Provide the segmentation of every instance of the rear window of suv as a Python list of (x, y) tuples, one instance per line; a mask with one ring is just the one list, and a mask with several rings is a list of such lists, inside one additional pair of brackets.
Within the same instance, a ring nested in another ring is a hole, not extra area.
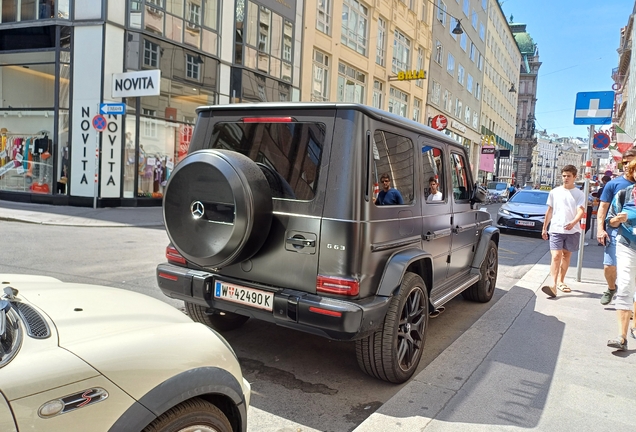
[(277, 122), (273, 123), (261, 122), (220, 122), (215, 124), (210, 142), (207, 148), (232, 150), (245, 155), (258, 164), (268, 180), (274, 198), (302, 200), (312, 200), (315, 194), (325, 137), (325, 125), (321, 123), (301, 122)]

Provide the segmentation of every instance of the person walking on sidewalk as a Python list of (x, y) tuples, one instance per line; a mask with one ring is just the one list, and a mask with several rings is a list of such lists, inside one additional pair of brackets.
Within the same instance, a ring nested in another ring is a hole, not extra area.
[[(608, 341), (607, 346), (621, 350), (627, 350), (627, 336), (632, 309), (636, 307), (634, 299), (634, 293), (636, 285), (636, 188), (634, 184), (618, 192), (612, 201), (606, 219), (607, 224), (619, 230), (616, 239), (616, 260), (617, 276), (615, 308), (617, 312), (617, 317), (619, 332), (619, 336)], [(636, 181), (636, 160), (629, 163), (625, 169), (625, 177), (633, 182)], [(636, 331), (633, 325), (630, 331), (631, 337), (636, 339)]]
[(542, 286), (542, 291), (552, 298), (557, 296), (557, 288), (563, 292), (571, 292), (570, 288), (565, 284), (564, 279), (568, 269), (572, 253), (578, 251), (581, 232), (580, 221), (585, 215), (586, 200), (584, 194), (575, 185), (577, 170), (573, 165), (565, 165), (561, 171), (563, 185), (551, 190), (547, 200), (548, 208), (545, 215), (542, 233), (542, 239), (550, 241), (551, 261), (551, 272), (554, 282), (552, 286)]
[[(608, 182), (603, 188), (597, 213), (597, 239), (599, 243), (605, 245), (603, 265), (604, 265), (604, 275), (608, 286), (606, 290), (603, 294), (600, 301), (602, 305), (606, 305), (610, 303), (616, 292), (616, 280), (617, 276), (616, 267), (616, 236), (619, 230), (606, 225), (606, 217), (611, 202), (618, 191), (627, 187), (633, 183), (623, 175)], [(636, 158), (636, 149), (633, 148), (625, 152), (622, 160), (624, 169), (630, 162)]]

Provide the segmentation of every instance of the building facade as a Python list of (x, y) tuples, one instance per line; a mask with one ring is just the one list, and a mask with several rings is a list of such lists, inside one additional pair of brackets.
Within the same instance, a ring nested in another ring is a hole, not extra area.
[(538, 72), (541, 65), (538, 49), (531, 36), (527, 33), (525, 24), (516, 24), (511, 22), (509, 24), (522, 56), (519, 79), (516, 125), (513, 156), (513, 172), (516, 183), (522, 185), (532, 183), (534, 179), (531, 174), (533, 149), (537, 142), (535, 136), (535, 111), (537, 99)]
[(481, 108), (481, 125), (482, 136), (493, 137), (500, 155), (495, 162), (495, 172), (493, 176), (502, 181), (512, 182), (513, 166), (514, 140), (516, 132), (516, 123), (518, 102), (519, 74), (521, 62), (521, 53), (516, 43), (511, 29), (506, 19), (499, 0), (482, 0), (487, 11), (488, 22), (487, 27), (484, 74), (484, 93)]
[(474, 178), (477, 178), (480, 162), (480, 150), (481, 136), (479, 123), (483, 85), (483, 76), (487, 13), (481, 0), (437, 0), (432, 24), (433, 52), (429, 68), (430, 76), (428, 83), (427, 121), (430, 126), (438, 129), (440, 118), (446, 126), (442, 131), (467, 148), (470, 157)]
[(303, 38), (303, 64), (301, 84), (301, 99), (305, 101), (330, 101), (359, 103), (372, 106), (394, 113), (421, 123), (425, 123), (424, 110), (427, 98), (427, 68), (431, 55), (431, 24), (434, 6), (427, 0), (379, 0), (367, 2), (355, 0), (317, 0), (306, 2), (305, 23)]
[(632, 56), (632, 46), (636, 37), (636, 27), (634, 24), (634, 19), (636, 15), (636, 1), (633, 10), (629, 17), (626, 26), (620, 30), (620, 39), (619, 46), (617, 50), (619, 57), (618, 62), (618, 66), (613, 70), (612, 77), (614, 81), (615, 99), (615, 104), (613, 124), (618, 126), (626, 132), (632, 138), (636, 137), (636, 56)]
[(1, 126), (0, 199), (72, 205), (125, 206), (160, 205), (164, 187), (175, 165), (186, 153), (192, 135), (197, 106), (244, 101), (268, 101), (299, 100), (303, 2), (268, 0), (74, 0), (52, 1), (2, 0), (0, 31)]

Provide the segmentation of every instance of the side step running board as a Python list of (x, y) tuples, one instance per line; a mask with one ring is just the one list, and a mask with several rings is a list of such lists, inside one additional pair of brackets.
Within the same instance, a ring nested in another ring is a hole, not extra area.
[(470, 277), (456, 287), (452, 290), (446, 293), (435, 301), (431, 301), (431, 303), (435, 309), (439, 309), (442, 305), (449, 301), (457, 295), (475, 283), (479, 281), (481, 275), (477, 274)]

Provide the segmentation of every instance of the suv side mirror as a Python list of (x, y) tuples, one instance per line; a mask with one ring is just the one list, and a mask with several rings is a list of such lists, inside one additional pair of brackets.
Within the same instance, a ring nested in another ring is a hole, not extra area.
[(484, 188), (476, 183), (474, 186), (472, 195), (470, 200), (472, 204), (477, 203), (482, 203), (486, 202), (488, 193), (488, 191)]

